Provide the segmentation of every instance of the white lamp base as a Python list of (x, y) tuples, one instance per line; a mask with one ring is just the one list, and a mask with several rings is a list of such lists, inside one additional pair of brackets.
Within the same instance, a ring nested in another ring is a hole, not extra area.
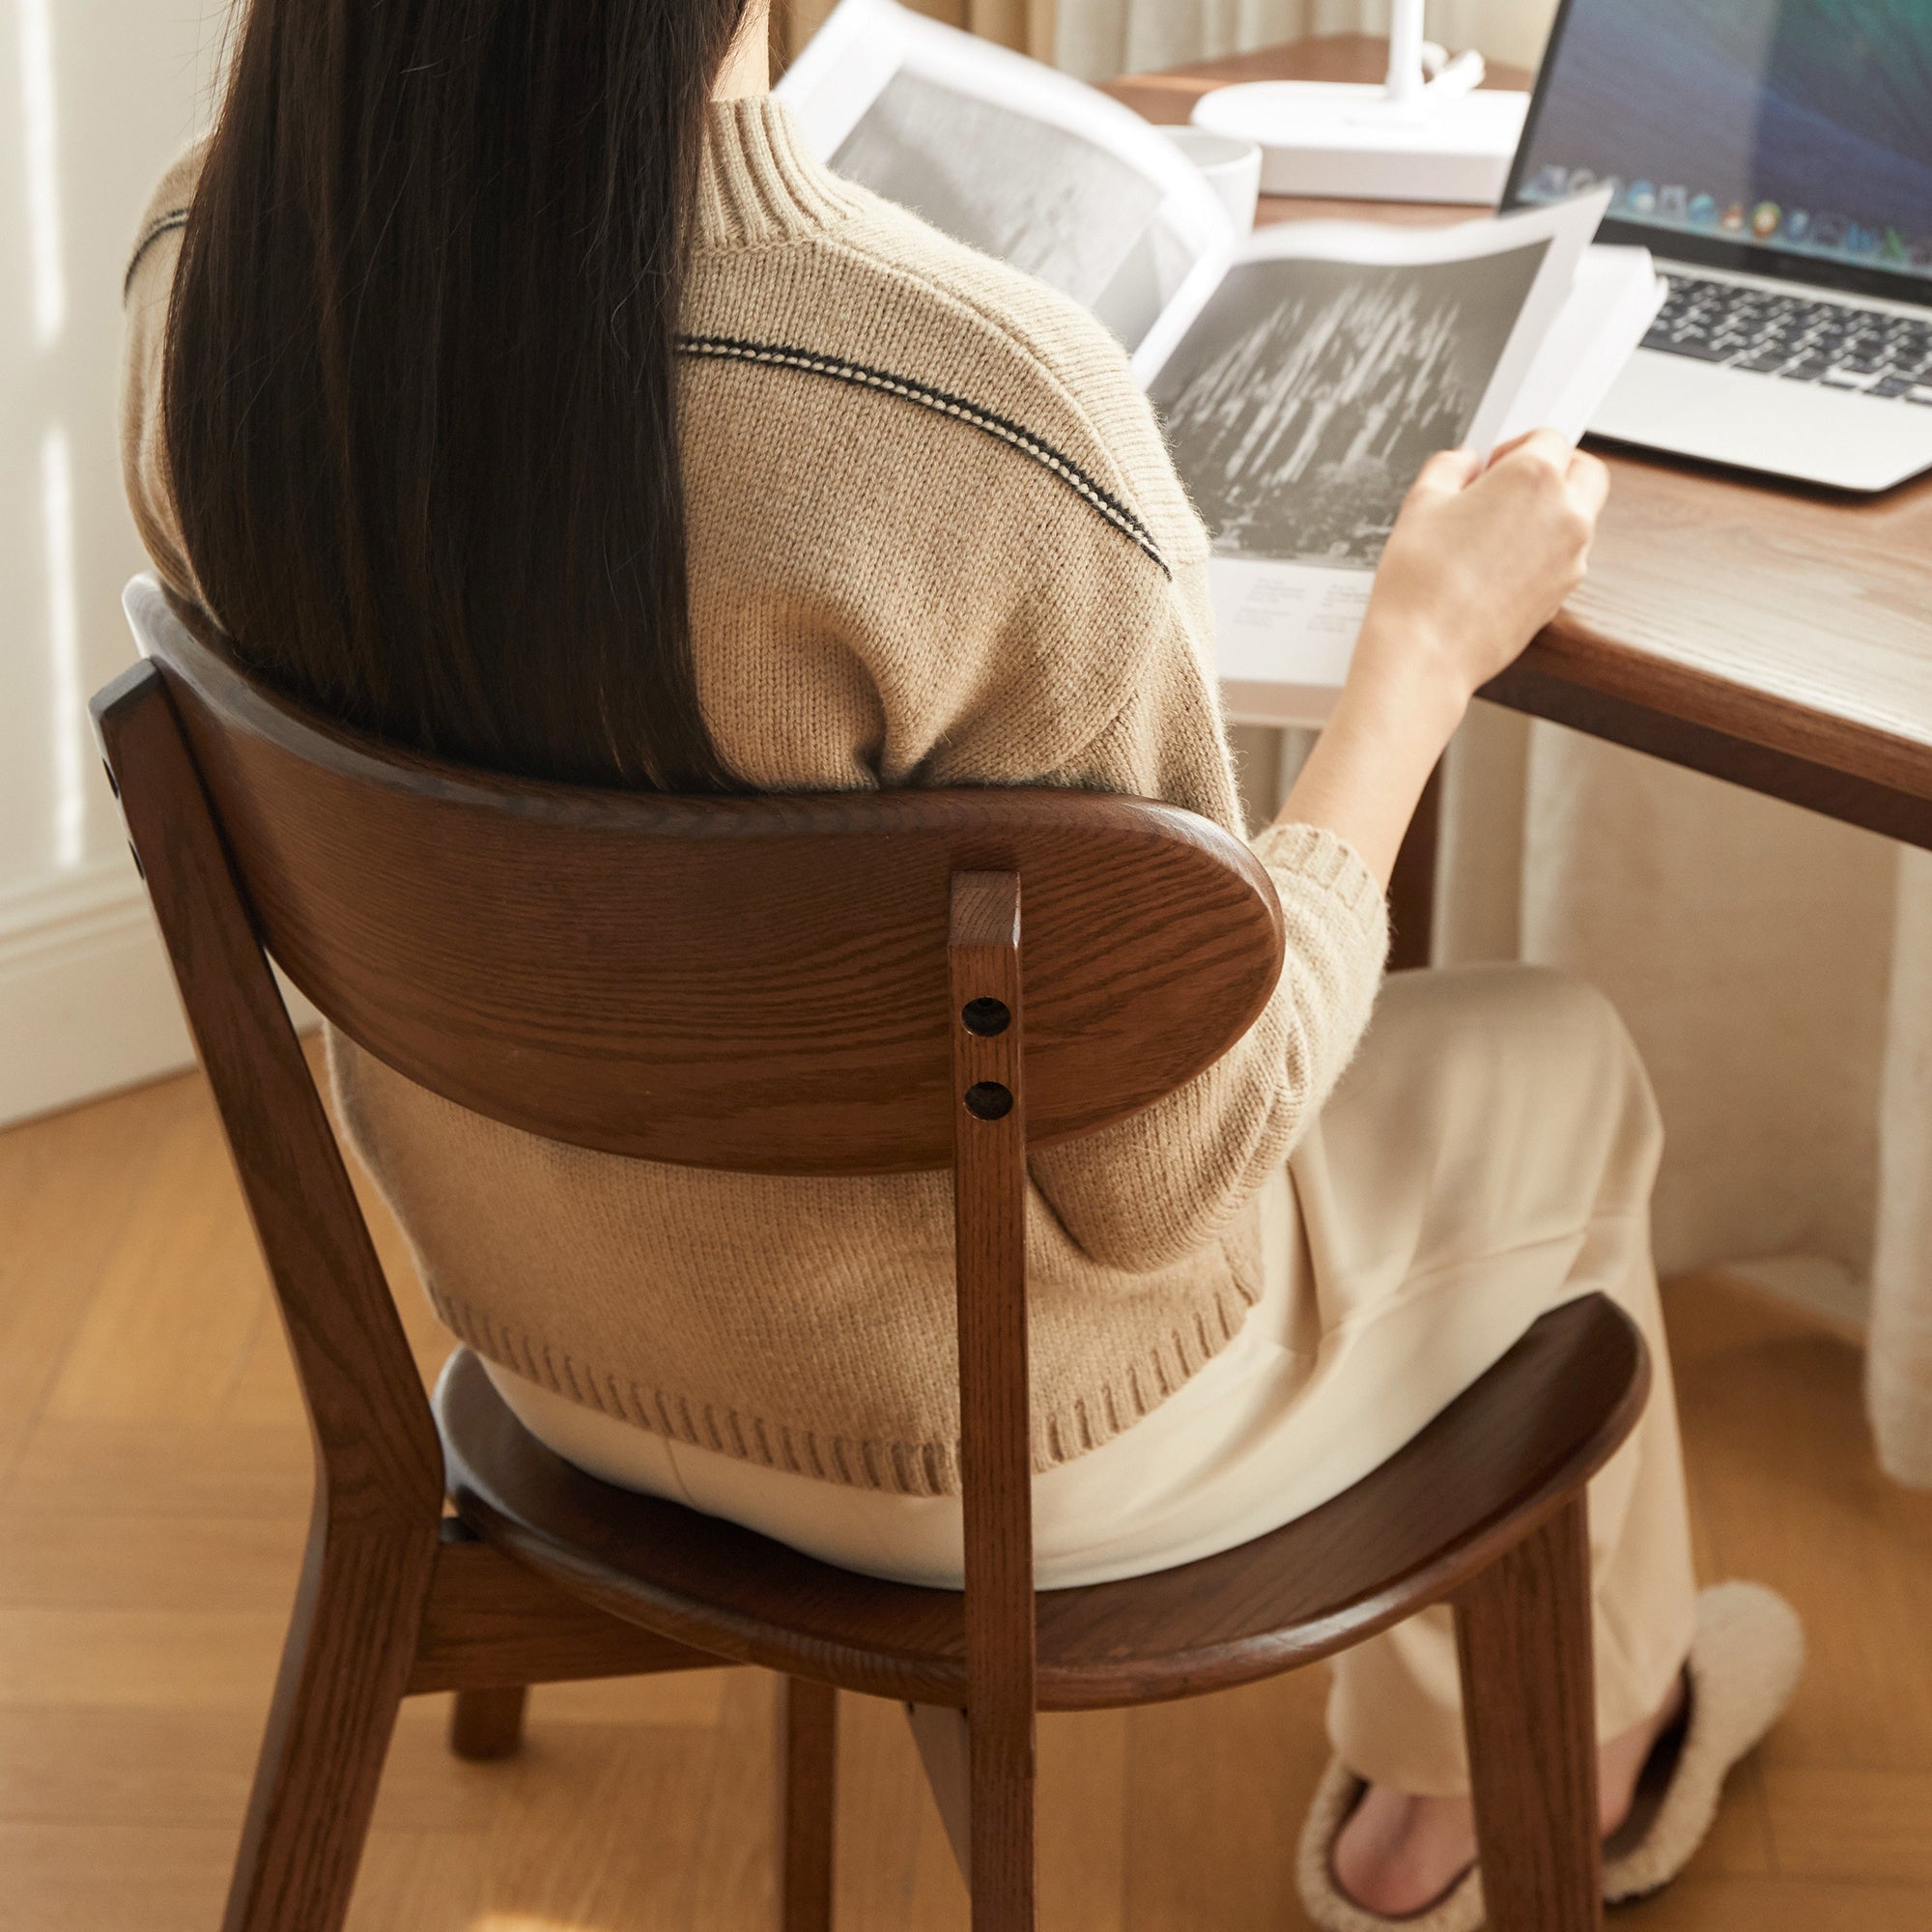
[(1499, 201), (1521, 133), (1530, 97), (1518, 91), (1489, 90), (1438, 97), (1429, 89), (1410, 100), (1398, 101), (1380, 85), (1278, 81), (1242, 84), (1209, 92), (1196, 103), (1194, 125), (1259, 145), (1263, 153), (1262, 191), (1266, 194), (1493, 206)]

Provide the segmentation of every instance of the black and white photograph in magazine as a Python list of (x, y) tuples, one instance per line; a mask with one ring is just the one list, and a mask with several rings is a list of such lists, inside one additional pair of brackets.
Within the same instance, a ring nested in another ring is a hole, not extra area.
[(1464, 442), (1548, 245), (1538, 243), (1447, 263), (1384, 265), (1295, 259), (1251, 261), (1231, 270), (1149, 385), (1179, 471), (1212, 533), (1215, 554), (1374, 570), (1407, 489), (1431, 453)]
[(835, 171), (917, 213), (952, 237), (1037, 277), (1082, 304), (1093, 308), (1148, 235), (1164, 197), (1160, 186), (1099, 146), (1075, 134), (903, 70), (893, 75), (830, 158)]

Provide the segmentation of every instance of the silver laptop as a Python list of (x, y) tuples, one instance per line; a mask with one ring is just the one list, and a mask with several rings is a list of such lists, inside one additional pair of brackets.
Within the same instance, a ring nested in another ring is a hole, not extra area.
[(1881, 492), (1932, 466), (1932, 0), (1564, 0), (1554, 25), (1503, 206), (1550, 202), (1609, 182), (1614, 197), (1600, 240), (1650, 246), (1670, 284), (1669, 299), (1590, 428), (1619, 441), (1856, 492)]

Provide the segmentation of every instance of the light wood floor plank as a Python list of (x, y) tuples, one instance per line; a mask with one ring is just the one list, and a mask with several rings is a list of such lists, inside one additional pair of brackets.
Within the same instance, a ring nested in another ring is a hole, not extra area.
[(937, 1827), (937, 1813), (900, 1707), (880, 1699), (843, 1694), (839, 1700), (839, 1782), (836, 1851), (836, 1924), (838, 1932), (913, 1932), (912, 1910), (920, 1835), (928, 1818)]
[(234, 1833), (245, 1804), (261, 1737), (262, 1714), (258, 1707), (241, 1712), (198, 1705), (156, 1710), (115, 1705), (0, 1709), (0, 1822), (181, 1829)]
[(1775, 1764), (1766, 1766), (1764, 1779), (1770, 1828), (1779, 1871), (1812, 1878), (1846, 1880), (1888, 1880), (1932, 1887), (1932, 1775)]
[(1108, 1712), (1049, 1714), (1039, 1721), (1039, 1814), (1040, 1918), (1058, 1932), (1120, 1932), (1125, 1922), (1128, 1853), (1129, 1713)]
[(1293, 1850), (1300, 1813), (1327, 1757), (1320, 1718), (1325, 1695), (1325, 1672), (1316, 1669), (1190, 1704), (1157, 1705), (1135, 1711), (1128, 1719), (1127, 1893), (1129, 1932), (1186, 1932), (1210, 1923), (1223, 1932), (1277, 1932), (1305, 1925), (1293, 1882)]
[(708, 1726), (720, 1723), (727, 1686), (738, 1673), (723, 1668), (675, 1673), (665, 1677), (599, 1680), (536, 1687), (531, 1693), (529, 1710), (531, 1722), (582, 1722), (616, 1724)]
[(1612, 1923), (1618, 1932), (1923, 1932), (1932, 1919), (1932, 1895), (1924, 1887), (1829, 1883), (1789, 1879), (1687, 1880), (1651, 1900), (1620, 1910)]
[(265, 1271), (225, 1157), (220, 1129), (211, 1106), (187, 1109), (155, 1146), (121, 1238), (104, 1259), (88, 1309), (42, 1413), (62, 1422), (190, 1424), (203, 1421), (219, 1406), (254, 1335), (271, 1316)]
[(150, 1516), (19, 1511), (0, 1514), (0, 1605), (98, 1608), (265, 1611), (286, 1617), (299, 1568), (305, 1524), (288, 1514), (242, 1518)]
[(491, 1837), (486, 1880), (480, 1901), (482, 1924), (493, 1928), (590, 1927), (615, 1932), (645, 1932), (673, 1921), (687, 1900), (686, 1876), (702, 1826), (702, 1804), (716, 1734), (710, 1729), (561, 1724), (533, 1730), (520, 1758), (495, 1768), (504, 1786), (499, 1820)]
[(274, 1425), (219, 1427), (75, 1423), (48, 1420), (36, 1425), (15, 1464), (1, 1504), (36, 1514), (109, 1518), (134, 1514), (178, 1518), (266, 1518), (281, 1522), (305, 1520), (313, 1489), (313, 1453), (306, 1425), (292, 1415)]
[(237, 1830), (197, 1830), (114, 1825), (0, 1824), (0, 1932), (200, 1932), (218, 1922), (236, 1843)]
[[(370, 1833), (345, 1932), (481, 1932), (487, 1921), (479, 1907), (489, 1854), (489, 1839), (481, 1833), (400, 1833), (379, 1828)], [(510, 1931), (498, 1920), (498, 1932)]]
[(105, 1262), (135, 1214), (135, 1200), (156, 1142), (183, 1111), (195, 1104), (200, 1082), (178, 1079), (75, 1112), (0, 1131), (0, 1486), (4, 1483), (89, 1305)]
[(43, 1707), (60, 1705), (264, 1710), (286, 1631), (287, 1612), (103, 1610), (18, 1606), (0, 1608), (0, 1705)]
[[(674, 1923), (686, 1932), (737, 1932), (773, 1926), (776, 1908), (777, 1736), (778, 1678), (760, 1671), (740, 1670), (724, 1673), (717, 1719), (717, 1740), (700, 1833), (690, 1871), (688, 1905)], [(659, 1679), (655, 1688), (668, 1691), (670, 1682)]]

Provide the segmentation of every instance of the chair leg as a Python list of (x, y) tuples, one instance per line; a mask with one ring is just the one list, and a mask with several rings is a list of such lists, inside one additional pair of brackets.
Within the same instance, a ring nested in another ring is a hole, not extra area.
[(521, 1748), (527, 1691), (525, 1686), (459, 1690), (454, 1697), (449, 1729), (449, 1745), (453, 1754), (470, 1761), (497, 1761), (513, 1755)]
[(1586, 1499), (1580, 1491), (1548, 1523), (1501, 1556), (1462, 1592), (1457, 1603), (1459, 1653), (1481, 1861), (1492, 1932), (1600, 1932), (1603, 1912)]
[(320, 1513), (311, 1534), (228, 1897), (223, 1932), (339, 1932), (347, 1913), (390, 1736), (413, 1661), (417, 1630), (435, 1557), (437, 1522), (429, 1517), (419, 1534), (389, 1524), (334, 1534)]
[(833, 1860), (836, 1795), (837, 1694), (834, 1686), (789, 1677), (784, 1680), (781, 1715), (780, 1774), (780, 1920), (781, 1932), (830, 1932), (833, 1913)]
[(970, 1877), (973, 1932), (1034, 1932), (1036, 1908), (1036, 1728), (1032, 1709), (982, 1709), (968, 1713)]

